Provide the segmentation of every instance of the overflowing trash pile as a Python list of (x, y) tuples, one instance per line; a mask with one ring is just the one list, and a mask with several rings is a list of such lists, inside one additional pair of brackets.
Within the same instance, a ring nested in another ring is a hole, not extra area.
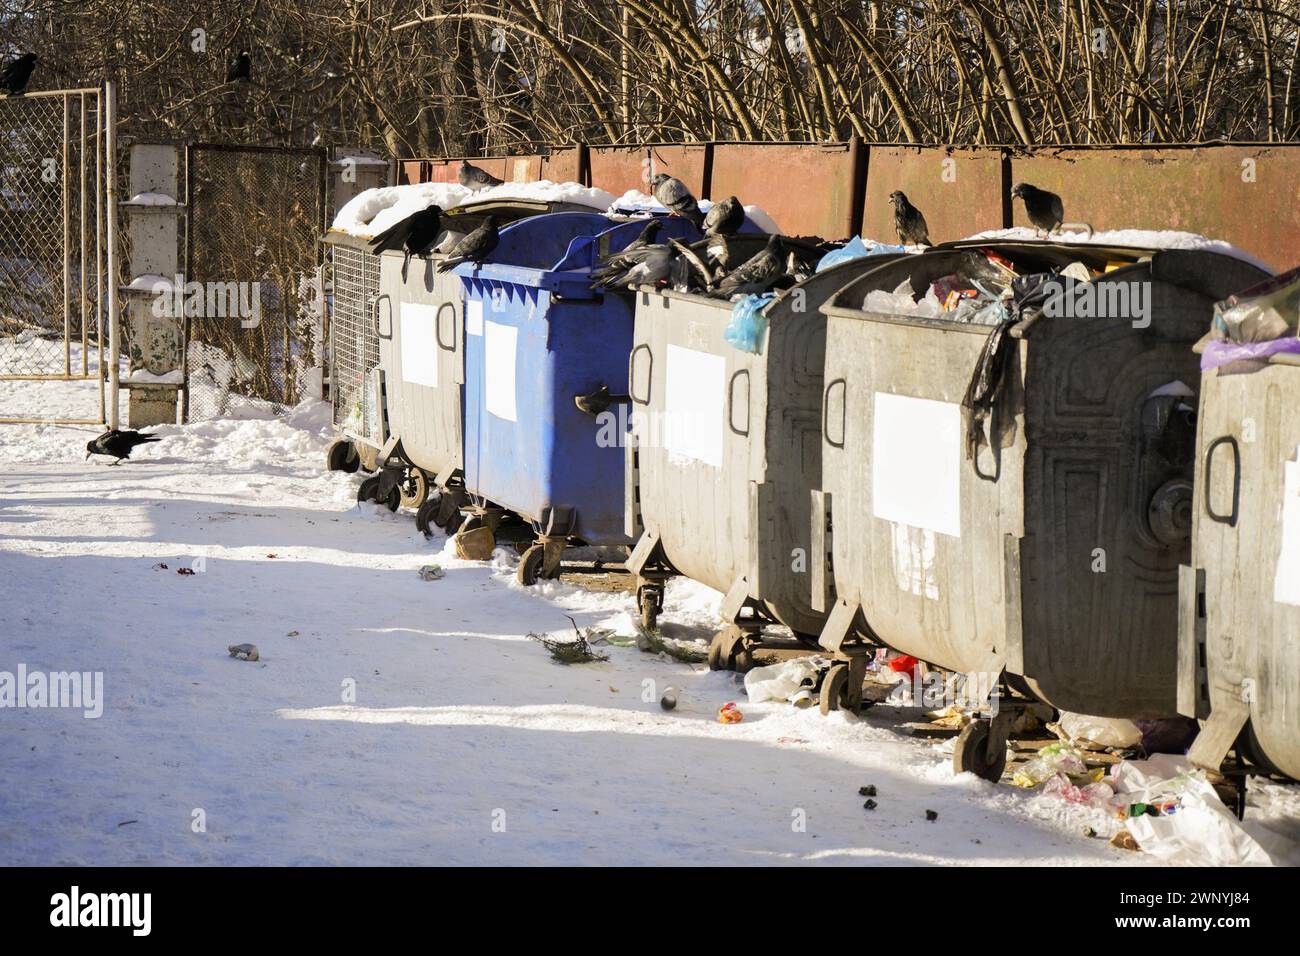
[(1203, 371), (1230, 365), (1237, 371), (1245, 371), (1266, 361), (1270, 356), (1281, 353), (1300, 353), (1300, 338), (1297, 334), (1300, 323), (1300, 267), (1268, 280), (1216, 304), (1212, 329), (1212, 341), (1206, 344), (1201, 363)]
[(1069, 291), (1074, 284), (1090, 282), (1106, 270), (1097, 270), (1078, 260), (1058, 270), (1022, 275), (1008, 259), (989, 249), (964, 252), (958, 269), (931, 282), (920, 296), (915, 292), (910, 278), (891, 291), (873, 290), (864, 298), (863, 309), (878, 314), (905, 315), (995, 327), (1009, 319), (1016, 319), (1034, 307), (1040, 307), (1049, 296)]

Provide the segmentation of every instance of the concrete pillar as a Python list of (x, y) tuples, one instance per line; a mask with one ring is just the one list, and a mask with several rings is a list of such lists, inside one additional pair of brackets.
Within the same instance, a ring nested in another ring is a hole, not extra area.
[(120, 384), (129, 390), (128, 421), (131, 428), (177, 422), (178, 394), (183, 383), (182, 360), (183, 315), (176, 314), (174, 288), (180, 277), (179, 221), (184, 211), (177, 198), (181, 193), (181, 153), (176, 145), (136, 143), (130, 147), (129, 198), (120, 203), (129, 244), (131, 281), (125, 289), (127, 306), (124, 324), (129, 358), (129, 376)]

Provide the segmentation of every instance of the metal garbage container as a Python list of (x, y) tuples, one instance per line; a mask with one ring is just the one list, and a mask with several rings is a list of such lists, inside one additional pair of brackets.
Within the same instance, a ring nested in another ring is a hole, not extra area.
[[(465, 369), (464, 485), (468, 500), (457, 536), (458, 551), (467, 557), (485, 557), (492, 549), (499, 524), (507, 515), (522, 518), (534, 540), (519, 562), (518, 577), (524, 585), (559, 574), (564, 551), (572, 545), (622, 549), (631, 543), (623, 528), (624, 479), (623, 440), (617, 406), (627, 402), (627, 376), (633, 319), (631, 296), (591, 288), (590, 272), (601, 256), (622, 249), (640, 235), (646, 219), (621, 221), (586, 213), (561, 213), (525, 219), (501, 231), (501, 242), (488, 263), (464, 263), (454, 270), (464, 284)], [(699, 237), (695, 227), (683, 219), (665, 218), (658, 239)]]
[[(826, 650), (852, 660), (877, 643), (1024, 698), (1092, 715), (1138, 717), (1175, 714), (1178, 564), (1187, 560), (1194, 437), (1191, 395), (1200, 375), (1191, 347), (1207, 328), (1214, 302), (1265, 275), (1237, 258), (1202, 250), (1156, 250), (1030, 242), (954, 244), (884, 266), (849, 284), (822, 307), (828, 318), (823, 408), (822, 485), (813, 495), (814, 604), (830, 612), (819, 641)], [(915, 295), (988, 253), (1009, 263), (1019, 275), (1043, 274), (1079, 262), (1098, 275), (1050, 298), (1020, 321), (991, 327), (864, 308), (869, 292), (893, 292), (906, 281)], [(1014, 709), (1004, 692), (992, 718), (973, 721), (958, 740), (953, 766), (997, 780), (1004, 766), (1006, 736)]]
[(1233, 748), (1239, 761), (1224, 770), (1239, 773), (1249, 768), (1300, 778), (1300, 527), (1300, 355), (1279, 353), (1259, 362), (1254, 371), (1228, 368), (1207, 370), (1201, 378), (1190, 564), (1180, 568), (1178, 712), (1204, 722), (1188, 757), (1195, 763), (1218, 771)]
[[(453, 272), (439, 272), (436, 266), (446, 255), (434, 251), (411, 259), (405, 280), (402, 275), (403, 252), (391, 249), (380, 257), (379, 292), (375, 303), (382, 409), (383, 440), (377, 458), (383, 470), (374, 487), (363, 487), (359, 496), (415, 508), (417, 527), (427, 535), (436, 526), (451, 534), (458, 528), (464, 496), (461, 478), (463, 438), (463, 310), (461, 281)], [(437, 243), (441, 247), (478, 227), (487, 215), (494, 215), (501, 227), (528, 217), (557, 212), (591, 212), (590, 208), (569, 203), (497, 198), (447, 209), (441, 223), (448, 236)]]
[[(846, 261), (777, 294), (763, 310), (767, 327), (758, 353), (740, 350), (724, 338), (734, 307), (728, 300), (667, 289), (638, 291), (629, 375), (634, 427), (628, 450), (627, 534), (638, 538), (627, 567), (638, 576), (637, 598), (642, 624), (652, 628), (662, 607), (664, 579), (679, 573), (725, 593), (720, 611), (724, 626), (710, 645), (709, 665), (747, 671), (756, 649), (815, 649), (825, 616), (811, 606), (809, 562), (810, 489), (821, 485), (820, 427), (826, 320), (819, 308), (823, 301), (850, 281), (899, 257), (881, 255)], [(766, 235), (731, 239), (733, 257), (742, 262), (763, 247)], [(764, 627), (776, 623), (794, 631), (794, 641), (761, 637)]]

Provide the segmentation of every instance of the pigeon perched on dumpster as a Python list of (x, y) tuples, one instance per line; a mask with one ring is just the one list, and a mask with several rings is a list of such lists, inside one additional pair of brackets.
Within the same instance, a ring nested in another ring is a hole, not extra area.
[(722, 279), (718, 286), (718, 291), (728, 296), (739, 294), (758, 294), (766, 291), (785, 273), (785, 258), (780, 236), (775, 234), (770, 236), (764, 248)]
[(8, 96), (20, 96), (25, 92), (32, 73), (38, 62), (37, 54), (27, 52), (13, 59), (0, 68), (0, 87)]
[(1031, 223), (1041, 232), (1050, 233), (1062, 225), (1064, 213), (1062, 200), (1057, 194), (1038, 188), (1030, 184), (1021, 182), (1013, 187), (1011, 195), (1024, 201), (1027, 215)]
[(470, 163), (462, 158), (457, 175), (458, 184), (474, 191), (478, 191), (486, 188), (498, 186), (503, 184), (503, 180), (492, 175), (485, 170)]
[(668, 245), (653, 245), (635, 253), (633, 260), (624, 268), (609, 268), (591, 273), (593, 286), (630, 288), (637, 285), (652, 285), (668, 277), (676, 257), (675, 251)]
[(442, 208), (436, 204), (431, 204), (377, 235), (370, 242), (370, 250), (378, 254), (386, 250), (404, 249), (404, 256), (401, 275), (405, 281), (410, 258), (414, 255), (421, 255), (431, 247), (440, 233)]
[(86, 461), (93, 455), (113, 456), (116, 460), (111, 465), (118, 465), (123, 459), (128, 459), (133, 448), (139, 445), (160, 440), (158, 436), (152, 434), (129, 430), (116, 430), (110, 429), (86, 444)]
[(248, 50), (241, 50), (231, 61), (228, 67), (226, 83), (241, 82), (251, 81), (251, 58)]
[(698, 228), (703, 228), (704, 217), (695, 198), (682, 181), (663, 173), (658, 173), (651, 180), (655, 199), (673, 214), (689, 220)]
[(655, 247), (654, 241), (662, 227), (662, 222), (658, 219), (651, 219), (645, 226), (635, 240), (622, 249), (605, 257), (592, 272), (593, 288), (598, 285), (605, 284), (607, 280), (627, 270), (645, 258), (649, 250)]
[(467, 261), (482, 262), (496, 247), (499, 241), (496, 217), (489, 215), (484, 220), (481, 225), (463, 237), (448, 253), (448, 257), (437, 266), (439, 272), (446, 272)]
[(896, 190), (890, 194), (889, 200), (894, 206), (894, 225), (900, 242), (904, 245), (932, 245), (928, 235), (928, 227), (924, 216), (919, 209), (912, 205), (904, 193)]
[(745, 220), (745, 212), (743, 207), (735, 196), (731, 196), (721, 202), (714, 204), (709, 210), (704, 219), (704, 231), (707, 236), (734, 234), (743, 224)]

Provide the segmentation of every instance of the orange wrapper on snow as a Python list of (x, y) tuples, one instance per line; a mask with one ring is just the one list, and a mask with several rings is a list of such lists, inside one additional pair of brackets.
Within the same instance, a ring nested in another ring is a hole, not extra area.
[(718, 716), (719, 722), (725, 724), (737, 723), (743, 720), (743, 713), (739, 710), (734, 702), (728, 702), (719, 709)]

